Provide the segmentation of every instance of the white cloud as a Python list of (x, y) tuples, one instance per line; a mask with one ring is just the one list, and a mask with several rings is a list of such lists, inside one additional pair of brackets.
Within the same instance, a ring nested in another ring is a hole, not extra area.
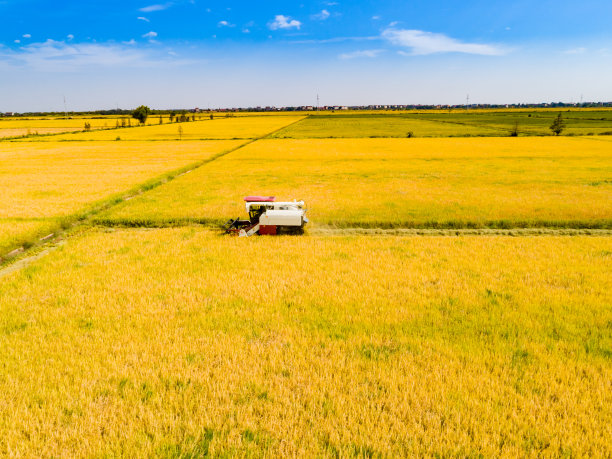
[(586, 48), (582, 47), (575, 47), (577, 48), (572, 48), (565, 51), (564, 54), (584, 54), (587, 50)]
[(68, 34), (67, 36), (67, 40), (70, 41), (74, 39), (74, 35), (72, 34)]
[(314, 20), (318, 20), (323, 21), (329, 18), (331, 15), (329, 11), (325, 9), (324, 8), (321, 12), (313, 15), (310, 17)]
[(156, 4), (144, 7), (139, 9), (139, 11), (144, 12), (150, 12), (161, 11), (167, 9), (172, 6), (172, 3), (166, 3), (164, 4)]
[(31, 38), (31, 34), (25, 34), (21, 36), (24, 38)]
[(296, 44), (321, 44), (336, 43), (348, 41), (372, 41), (381, 40), (380, 36), (372, 36), (368, 37), (336, 37), (328, 39), (319, 39), (297, 40), (290, 42)]
[(385, 51), (381, 49), (374, 49), (370, 50), (364, 50), (347, 53), (344, 53), (338, 56), (340, 59), (344, 59), (365, 58), (375, 58), (380, 54)]
[(15, 42), (14, 43), (18, 44), (22, 42), (18, 39), (17, 39), (13, 41)]
[(379, 16), (375, 15), (374, 17), (373, 15), (371, 19), (374, 20), (380, 20), (381, 18), (381, 16)]
[(132, 39), (128, 41), (124, 41), (122, 42), (123, 44), (133, 46), (131, 45), (136, 45), (136, 41), (133, 39)]
[(137, 20), (140, 20), (146, 22), (150, 22), (150, 20), (148, 18), (144, 17), (140, 16), (142, 17), (137, 17)]
[(507, 51), (495, 45), (471, 43), (466, 43), (442, 34), (428, 32), (417, 30), (395, 29), (390, 28), (383, 31), (382, 36), (384, 38), (394, 45), (409, 48), (410, 52), (403, 54), (414, 55), (425, 55), (437, 53), (462, 53), (493, 56), (505, 54)]
[(249, 34), (250, 33), (250, 29), (246, 28), (242, 29), (242, 32), (246, 34)]
[(143, 33), (142, 37), (145, 38), (153, 39), (159, 35), (156, 32), (152, 31), (149, 32), (144, 34)]
[(153, 68), (182, 65), (192, 65), (195, 61), (177, 59), (163, 55), (151, 49), (140, 49), (129, 46), (130, 42), (121, 45), (116, 43), (102, 44), (90, 43), (74, 44), (61, 41), (47, 40), (46, 42), (34, 43), (21, 47), (17, 50), (11, 50), (7, 48), (0, 48), (0, 69), (5, 68), (13, 70), (17, 68), (26, 68), (42, 72), (58, 72), (62, 73), (87, 70), (94, 68), (113, 68), (122, 69), (130, 67), (140, 68), (142, 67)]
[(235, 27), (235, 25), (230, 23), (228, 21), (224, 20), (223, 20), (218, 22), (218, 27)]
[(287, 29), (295, 28), (299, 29), (301, 25), (301, 22), (297, 20), (291, 19), (291, 17), (283, 15), (276, 15), (274, 20), (269, 23), (268, 26), (270, 30)]

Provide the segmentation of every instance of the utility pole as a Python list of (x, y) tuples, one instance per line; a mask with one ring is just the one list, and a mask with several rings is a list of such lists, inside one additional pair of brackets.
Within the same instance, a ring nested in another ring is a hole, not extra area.
[(469, 93), (466, 97), (466, 111), (469, 110), (469, 102), (470, 98)]
[(66, 101), (66, 97), (64, 94), (63, 98), (64, 106), (64, 110), (65, 118), (67, 118), (67, 114)]
[(317, 113), (320, 109), (320, 101), (319, 94), (317, 94)]

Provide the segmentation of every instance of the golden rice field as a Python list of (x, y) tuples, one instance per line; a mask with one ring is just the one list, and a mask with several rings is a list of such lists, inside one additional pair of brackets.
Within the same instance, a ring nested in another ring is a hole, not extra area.
[(612, 152), (610, 142), (592, 138), (530, 138), (427, 139), (388, 139), (264, 140), (250, 144), (188, 175), (112, 209), (99, 217), (101, 221), (128, 224), (156, 225), (187, 220), (220, 223), (244, 213), (242, 197), (246, 195), (275, 195), (280, 199), (305, 199), (313, 225), (327, 225), (343, 227), (433, 227), (437, 228), (494, 227), (569, 227), (612, 228)]
[(30, 244), (38, 238), (43, 237), (61, 228), (61, 219), (52, 218), (46, 219), (14, 219), (0, 218), (0, 261), (2, 261), (2, 256), (16, 248)]
[(304, 116), (286, 115), (273, 116), (225, 117), (215, 115), (214, 119), (209, 119), (205, 116), (200, 120), (178, 123), (155, 124), (155, 117), (149, 119), (150, 125), (141, 127), (135, 127), (84, 132), (73, 134), (65, 134), (36, 138), (40, 141), (103, 141), (128, 140), (132, 141), (179, 140), (241, 139), (251, 139), (264, 136), (293, 122), (301, 120)]
[[(0, 119), (0, 138), (7, 137), (13, 137), (34, 134), (54, 134), (66, 132), (82, 131), (85, 127), (85, 123), (88, 123), (92, 129), (108, 129), (116, 127), (117, 119), (126, 117), (86, 117), (74, 116), (76, 117), (60, 118), (42, 117), (10, 118)], [(130, 121), (136, 123), (136, 119)]]
[(494, 456), (612, 456), (612, 238), (602, 237), (328, 237), (228, 238), (202, 229), (183, 229), (96, 231), (75, 239), (28, 268), (0, 279), (0, 454), (4, 456), (47, 457), (200, 457), (205, 456), (335, 457)]
[(0, 143), (0, 256), (13, 249), (47, 234), (60, 227), (62, 218), (85, 213), (100, 203), (169, 172), (204, 160), (240, 145), (238, 141), (209, 141), (178, 144), (171, 142), (134, 143), (100, 142), (94, 144), (42, 143)]
[(171, 142), (137, 143), (124, 144), (113, 142), (104, 142), (91, 144), (45, 143), (0, 143), (0, 218), (33, 218), (66, 215), (76, 212), (86, 205), (132, 187), (166, 172), (203, 160), (241, 144), (234, 141), (210, 141), (179, 144)]
[[(346, 122), (298, 115), (242, 113), (232, 117), (190, 122), (137, 127), (0, 141), (0, 457), (611, 457), (612, 449), (612, 237), (591, 229), (612, 229), (612, 136), (577, 137), (368, 138), (373, 131), (392, 137), (406, 127), (378, 115)], [(236, 238), (223, 235), (214, 225), (245, 214), (242, 198), (250, 194), (275, 195), (280, 199), (305, 199), (312, 230), (304, 236)], [(545, 236), (500, 236), (481, 229), (478, 236), (377, 235), (378, 229), (413, 228), (521, 228), (550, 233)], [(479, 135), (497, 122), (501, 131), (516, 117), (525, 116), (536, 130), (549, 111), (473, 111)], [(607, 112), (567, 111), (581, 129), (607, 122)], [(44, 235), (75, 223), (62, 242), (26, 249)], [(584, 228), (600, 236), (553, 236), (549, 228)], [(421, 114), (422, 127), (440, 124), (441, 111)], [(22, 245), (27, 251), (21, 258), (5, 260), (7, 252)]]

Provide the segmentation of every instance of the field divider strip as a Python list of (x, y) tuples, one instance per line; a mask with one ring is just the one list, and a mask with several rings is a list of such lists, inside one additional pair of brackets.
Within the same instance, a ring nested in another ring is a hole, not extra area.
[[(373, 236), (382, 235), (405, 236), (536, 236), (554, 235), (559, 236), (574, 236), (579, 235), (602, 236), (612, 236), (612, 228), (605, 228), (537, 227), (519, 227), (497, 228), (486, 227), (478, 228), (445, 228), (423, 227), (399, 227), (395, 228), (365, 227), (342, 227), (317, 226), (306, 229), (306, 235), (358, 235)], [(222, 220), (211, 218), (192, 218), (187, 217), (163, 220), (113, 220), (97, 219), (93, 221), (98, 228), (113, 229), (145, 229), (149, 230), (188, 227), (199, 227), (203, 229), (219, 230), (222, 224)]]
[[(34, 239), (19, 247), (15, 247), (5, 254), (0, 254), (0, 278), (4, 275), (6, 270), (14, 271), (12, 267), (16, 264), (20, 267), (28, 265), (28, 260), (34, 261), (38, 259), (38, 252), (45, 247), (49, 248), (54, 247), (69, 237), (87, 224), (95, 224), (95, 216), (121, 203), (143, 194), (212, 162), (260, 140), (266, 139), (281, 130), (303, 120), (303, 117), (298, 120), (255, 138), (249, 140), (235, 147), (225, 150), (205, 159), (164, 174), (134, 187), (129, 190), (93, 204), (80, 212), (63, 218), (61, 229), (51, 234), (38, 234)], [(32, 255), (33, 250), (37, 253)]]

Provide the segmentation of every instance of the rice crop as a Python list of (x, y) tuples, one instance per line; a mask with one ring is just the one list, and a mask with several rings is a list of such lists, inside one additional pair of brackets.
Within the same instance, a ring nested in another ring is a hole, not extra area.
[(604, 237), (383, 237), (359, 236), (231, 238), (192, 228), (179, 229), (94, 232), (74, 240), (27, 268), (0, 279), (0, 455), (7, 456), (47, 457), (182, 457), (219, 456), (330, 457), (485, 456), (612, 456), (612, 276), (612, 239)]
[[(89, 125), (91, 129), (107, 129), (114, 128), (117, 124), (118, 120), (128, 118), (126, 116), (118, 117), (88, 117), (76, 116), (67, 118), (47, 117), (38, 117), (0, 118), (0, 138), (40, 134), (56, 134), (66, 132), (81, 131), (85, 130), (85, 124)], [(136, 123), (136, 120), (131, 120), (132, 123)]]
[(18, 247), (27, 246), (39, 237), (43, 237), (61, 228), (61, 222), (56, 219), (0, 219), (0, 260), (5, 254)]
[(212, 141), (180, 144), (170, 142), (125, 144), (113, 142), (90, 144), (40, 143), (0, 143), (0, 218), (35, 218), (66, 215), (75, 212), (85, 205), (125, 190), (163, 173), (209, 157), (240, 144), (232, 141)]
[(531, 227), (610, 228), (612, 224), (612, 158), (609, 142), (589, 137), (528, 138), (417, 139), (384, 139), (266, 140), (255, 142), (228, 155), (187, 176), (114, 208), (99, 218), (108, 223), (155, 225), (186, 220), (219, 223), (244, 214), (242, 198), (247, 195), (274, 195), (281, 199), (305, 199), (313, 224), (343, 227), (418, 228), (498, 228)]
[(341, 115), (325, 114), (323, 115), (312, 115), (306, 119), (275, 134), (275, 138), (294, 138), (298, 139), (309, 138), (356, 138), (379, 137), (430, 137), (471, 136), (501, 136), (506, 134), (500, 129), (487, 127), (446, 123), (433, 120), (422, 119), (420, 115), (376, 114), (367, 114)]
[(256, 116), (226, 117), (222, 115), (214, 114), (212, 119), (203, 115), (203, 119), (194, 121), (174, 123), (158, 124), (154, 123), (148, 126), (138, 127), (133, 122), (133, 127), (108, 130), (95, 130), (73, 134), (65, 134), (49, 137), (41, 137), (36, 140), (43, 141), (105, 141), (118, 140), (124, 141), (195, 140), (224, 139), (247, 139), (258, 138), (303, 118), (302, 116)]
[[(559, 113), (554, 111), (469, 111), (454, 110), (446, 112), (440, 111), (408, 112), (400, 113), (393, 112), (337, 114), (315, 114), (275, 134), (276, 138), (335, 138), (398, 137), (459, 137), (482, 136), (492, 137), (509, 136), (514, 130), (518, 136), (547, 136), (552, 134), (549, 128), (553, 120)], [(612, 133), (612, 110), (597, 111), (562, 111), (566, 124), (564, 134), (577, 135)]]

